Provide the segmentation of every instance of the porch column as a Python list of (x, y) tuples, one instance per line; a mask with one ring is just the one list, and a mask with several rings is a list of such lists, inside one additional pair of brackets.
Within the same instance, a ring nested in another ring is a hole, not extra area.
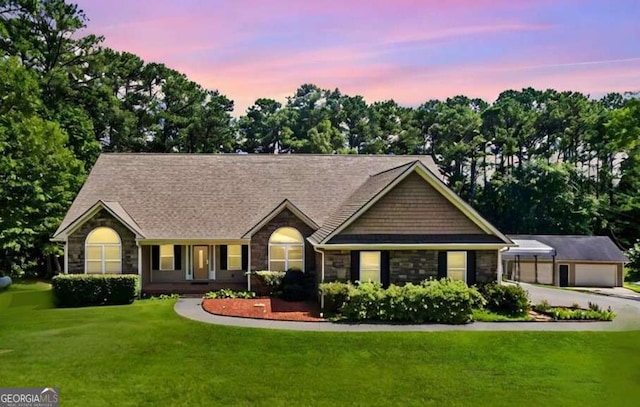
[(64, 269), (63, 273), (66, 274), (68, 274), (68, 240), (65, 240), (64, 247)]
[(142, 280), (142, 248), (139, 242), (136, 242), (138, 251), (138, 259), (137, 264), (138, 270), (137, 270), (141, 280)]
[(555, 253), (552, 257), (552, 270), (553, 285), (555, 286), (559, 286), (559, 276), (557, 275), (556, 264), (556, 258)]
[(502, 281), (503, 267), (502, 250), (498, 250), (498, 254), (497, 271), (497, 278), (496, 280), (498, 285), (500, 285)]
[(539, 283), (538, 278), (538, 259), (537, 255), (534, 255), (534, 263), (535, 279), (535, 283), (537, 284)]
[(249, 242), (248, 249), (247, 253), (248, 252), (247, 256), (248, 260), (247, 273), (247, 291), (251, 291), (251, 274), (250, 276), (251, 268), (251, 245)]

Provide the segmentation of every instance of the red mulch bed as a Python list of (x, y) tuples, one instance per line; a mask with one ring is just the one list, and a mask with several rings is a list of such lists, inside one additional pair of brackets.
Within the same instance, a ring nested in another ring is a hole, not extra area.
[(275, 298), (258, 298), (256, 299), (203, 299), (202, 306), (204, 310), (210, 313), (218, 315), (261, 319), (294, 321), (321, 322), (326, 320), (320, 317), (318, 304), (310, 302), (290, 302)]

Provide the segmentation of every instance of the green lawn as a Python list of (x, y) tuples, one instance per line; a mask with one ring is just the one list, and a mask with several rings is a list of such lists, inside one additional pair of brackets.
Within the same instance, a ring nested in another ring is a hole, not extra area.
[(624, 284), (624, 287), (632, 290), (636, 292), (640, 293), (640, 285), (628, 283), (626, 281)]
[(0, 386), (59, 386), (63, 406), (202, 406), (206, 405), (329, 406), (548, 406), (637, 405), (637, 400), (625, 398), (625, 392), (634, 392), (640, 379), (640, 360), (637, 356), (640, 332), (616, 333), (535, 333), (449, 332), (427, 333), (324, 333), (257, 330), (214, 326), (181, 319), (172, 311), (173, 301), (141, 301), (129, 306), (70, 309), (49, 309), (46, 286), (39, 285), (17, 286), (0, 294)]

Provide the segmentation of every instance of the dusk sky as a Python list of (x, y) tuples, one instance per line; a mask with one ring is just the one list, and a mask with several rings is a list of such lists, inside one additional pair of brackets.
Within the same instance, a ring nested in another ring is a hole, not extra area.
[(640, 0), (344, 0), (340, 1), (264, 0), (78, 0), (89, 18), (88, 30), (105, 37), (105, 45), (117, 50), (135, 53), (147, 61), (161, 62), (183, 73), (206, 88), (217, 89), (235, 102), (238, 116), (259, 97), (270, 97), (283, 102), (302, 83), (313, 83), (324, 88), (339, 88), (343, 93), (364, 95), (368, 102), (392, 98), (402, 105), (416, 106), (429, 99), (444, 98), (460, 94), (492, 101), (505, 89), (529, 87), (582, 91), (596, 98), (608, 92), (640, 91)]

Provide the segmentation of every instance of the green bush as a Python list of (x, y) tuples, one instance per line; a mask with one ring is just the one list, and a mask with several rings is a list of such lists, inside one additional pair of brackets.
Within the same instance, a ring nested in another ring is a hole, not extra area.
[(472, 311), (475, 306), (484, 305), (484, 300), (475, 288), (470, 288), (463, 282), (446, 279), (426, 281), (420, 285), (408, 284), (401, 286), (392, 285), (384, 290), (379, 283), (363, 283), (357, 286), (348, 286), (348, 297), (342, 308), (342, 315), (349, 320), (360, 321), (372, 320), (381, 321), (421, 323), (429, 322), (453, 324), (467, 323), (472, 320)]
[(61, 307), (73, 307), (99, 305), (110, 305), (129, 304), (133, 302), (139, 293), (139, 275), (119, 274), (90, 275), (86, 274), (67, 274), (55, 276), (52, 280), (52, 289), (56, 306)]
[(487, 301), (486, 308), (491, 311), (497, 313), (513, 317), (522, 316), (526, 315), (530, 309), (530, 305), (528, 296), (528, 292), (518, 285), (502, 285), (495, 283), (490, 283), (479, 286), (480, 292)]
[(168, 300), (179, 299), (180, 295), (175, 293), (171, 294), (161, 294), (157, 296), (150, 296), (148, 299), (152, 301), (161, 301)]
[(251, 274), (255, 276), (260, 283), (266, 287), (270, 296), (279, 296), (281, 292), (282, 288), (282, 281), (286, 273), (282, 271), (274, 271), (263, 270), (259, 271), (252, 271)]
[(587, 310), (576, 307), (552, 307), (546, 302), (542, 302), (534, 306), (535, 311), (552, 317), (555, 320), (586, 320), (607, 321), (611, 321), (615, 318), (616, 314), (612, 311), (610, 307), (605, 310), (598, 305), (590, 302)]
[(324, 296), (324, 310), (333, 313), (338, 313), (341, 311), (342, 307), (349, 297), (349, 292), (351, 285), (350, 283), (338, 282), (320, 283), (319, 290)]
[(205, 298), (210, 299), (223, 299), (228, 298), (232, 299), (239, 298), (245, 299), (256, 298), (256, 293), (249, 291), (237, 291), (230, 289), (221, 289), (216, 291), (212, 291), (205, 294)]

